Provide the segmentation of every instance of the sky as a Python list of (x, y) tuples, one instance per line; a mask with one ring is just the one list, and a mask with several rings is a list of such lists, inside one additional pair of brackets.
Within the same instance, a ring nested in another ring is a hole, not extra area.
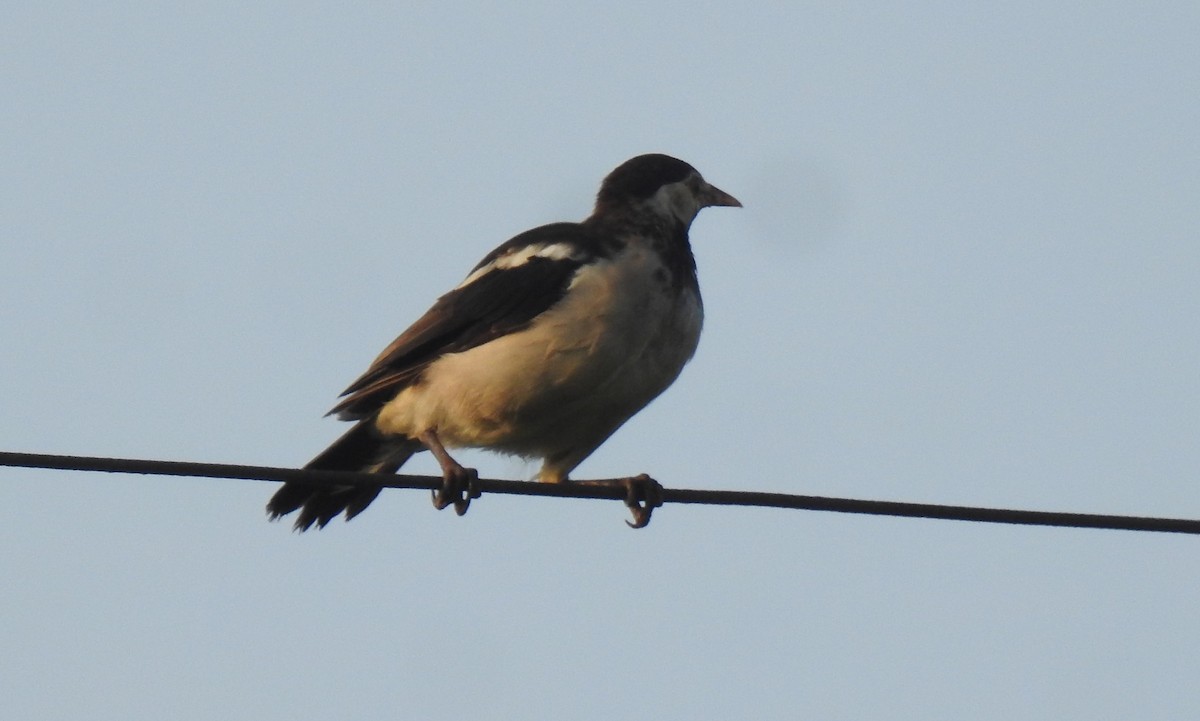
[[(343, 430), (323, 413), (378, 352), (494, 246), (530, 226), (586, 217), (601, 177), (632, 155), (661, 151), (687, 160), (746, 207), (704, 210), (691, 230), (708, 315), (698, 354), (676, 383), (574, 472), (580, 478), (651, 474), (665, 485), (1083, 512), (1200, 518), (1200, 201), (1200, 6), (1186, 2), (845, 3), (617, 3), (598, 4), (371, 3), (23, 4), (5, 8), (0, 50), (0, 450), (300, 466)], [(483, 496), (463, 518), (435, 511), (419, 491), (387, 491), (356, 520), (302, 536), (264, 518), (273, 483), (1, 469), (0, 695), (13, 719), (555, 718), (576, 719), (1182, 719), (1200, 714), (1199, 538), (1175, 535), (1004, 526), (762, 509), (666, 506), (645, 530), (629, 531), (619, 502)], [(484, 477), (530, 478), (537, 464), (466, 451)], [(423, 455), (405, 469), (430, 474), (437, 466)]]

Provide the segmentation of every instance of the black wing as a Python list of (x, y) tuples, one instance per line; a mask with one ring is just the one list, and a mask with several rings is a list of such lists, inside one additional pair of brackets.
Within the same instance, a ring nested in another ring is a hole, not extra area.
[(559, 223), (536, 228), (514, 237), (485, 257), (472, 272), (482, 269), (507, 255), (515, 254), (531, 246), (563, 245), (571, 249), (570, 257), (532, 257), (512, 267), (494, 269), (440, 297), (430, 309), (380, 354), (367, 371), (343, 392), (343, 399), (329, 412), (344, 420), (360, 420), (376, 412), (399, 392), (417, 380), (425, 368), (444, 354), (464, 351), (523, 328), (564, 296), (577, 270), (601, 254), (603, 245), (588, 227), (572, 223)]

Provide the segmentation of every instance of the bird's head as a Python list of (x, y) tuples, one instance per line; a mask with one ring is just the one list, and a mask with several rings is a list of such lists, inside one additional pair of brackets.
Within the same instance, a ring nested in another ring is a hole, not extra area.
[(594, 217), (619, 213), (647, 213), (682, 224), (686, 230), (702, 208), (713, 206), (741, 207), (741, 203), (734, 197), (710, 184), (688, 163), (663, 154), (648, 154), (635, 157), (620, 165), (605, 178), (597, 196)]

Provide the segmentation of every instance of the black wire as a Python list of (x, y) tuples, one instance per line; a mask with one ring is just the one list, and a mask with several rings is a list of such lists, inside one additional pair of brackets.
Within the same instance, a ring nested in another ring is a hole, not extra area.
[[(664, 503), (765, 507), (995, 523), (1194, 534), (1200, 534), (1200, 520), (1038, 511), (838, 498), (777, 493), (664, 488), (662, 498)], [(297, 481), (315, 486), (374, 485), (392, 488), (435, 489), (442, 485), (441, 477), (397, 474), (379, 475), (353, 472), (323, 471), (242, 465), (7, 452), (0, 452), (0, 466), (121, 473), (274, 481)], [(619, 487), (576, 483), (551, 484), (490, 479), (479, 479), (478, 489), (484, 493), (536, 496), (605, 499), (626, 499), (626, 491)]]

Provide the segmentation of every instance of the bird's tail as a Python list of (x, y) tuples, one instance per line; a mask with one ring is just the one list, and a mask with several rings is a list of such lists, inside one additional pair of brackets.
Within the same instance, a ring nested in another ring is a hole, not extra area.
[[(423, 447), (417, 442), (385, 438), (375, 429), (373, 417), (358, 422), (324, 451), (306, 465), (305, 469), (324, 470), (357, 471), (373, 473), (394, 473), (414, 453)], [(349, 486), (317, 487), (297, 482), (286, 482), (269, 501), (266, 508), (272, 521), (297, 510), (301, 510), (293, 526), (298, 531), (307, 531), (314, 523), (321, 529), (344, 510), (347, 521), (365, 510), (382, 489), (382, 486)]]

